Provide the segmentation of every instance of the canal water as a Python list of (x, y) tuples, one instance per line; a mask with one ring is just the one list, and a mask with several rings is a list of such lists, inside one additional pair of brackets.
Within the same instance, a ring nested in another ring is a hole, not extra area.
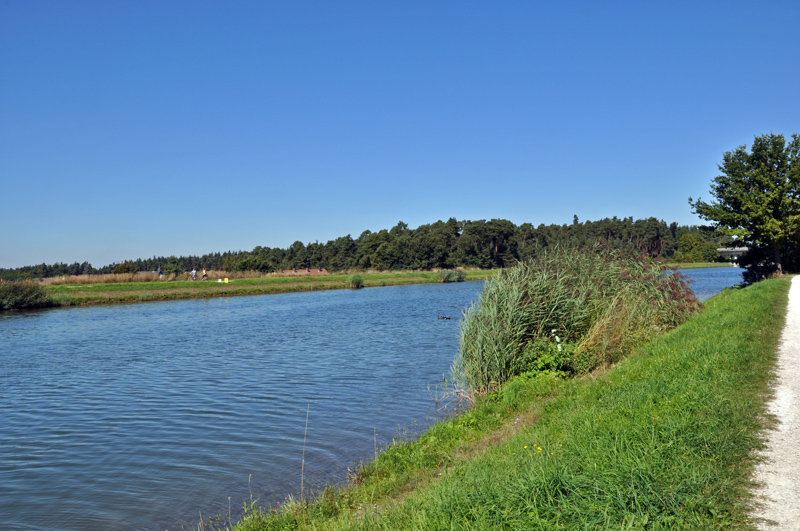
[[(299, 491), (305, 428), (308, 414), (304, 480), (306, 487), (346, 482), (349, 467), (368, 459), (395, 436), (412, 436), (441, 416), (431, 397), (457, 352), (458, 325), (462, 310), (478, 297), (482, 282), (467, 282), (335, 291), (62, 309), (0, 315), (0, 528), (19, 530), (182, 529), (196, 526), (200, 518), (227, 511), (229, 496), (234, 509), (251, 496), (272, 505)], [(686, 270), (697, 281), (693, 288), (702, 296), (741, 282), (741, 269)]]
[(704, 301), (726, 288), (741, 284), (743, 281), (743, 275), (744, 269), (737, 267), (717, 267), (713, 268), (704, 268), (681, 270), (679, 271), (691, 279), (690, 286), (700, 301)]

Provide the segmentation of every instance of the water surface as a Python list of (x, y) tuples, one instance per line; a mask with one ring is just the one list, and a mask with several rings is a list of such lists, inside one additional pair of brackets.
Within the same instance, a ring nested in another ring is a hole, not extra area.
[(742, 283), (744, 269), (739, 267), (717, 267), (713, 268), (701, 268), (680, 270), (680, 272), (690, 277), (691, 281), (690, 286), (700, 301), (704, 301), (726, 288), (732, 287)]
[(254, 496), (269, 504), (299, 490), (301, 457), (307, 408), (309, 412), (305, 467), (305, 485), (345, 482), (349, 465), (374, 456), (374, 449), (404, 429), (416, 431), (437, 415), (427, 386), (435, 386), (447, 371), (457, 351), (458, 319), (462, 309), (477, 296), (481, 282), (322, 292), (63, 309), (0, 315), (0, 513), (8, 529), (166, 529), (227, 508), (229, 495), (235, 508), (248, 494), (248, 475)]

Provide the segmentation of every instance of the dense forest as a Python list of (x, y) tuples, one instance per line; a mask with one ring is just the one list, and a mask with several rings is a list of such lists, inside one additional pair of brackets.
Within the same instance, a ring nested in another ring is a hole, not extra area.
[(14, 269), (0, 269), (0, 278), (7, 280), (86, 274), (103, 274), (125, 269), (143, 271), (183, 272), (193, 268), (232, 271), (258, 271), (266, 273), (281, 269), (304, 268), (325, 268), (330, 271), (349, 270), (425, 270), (437, 268), (471, 267), (488, 269), (509, 266), (518, 261), (533, 257), (540, 250), (561, 242), (581, 243), (600, 242), (618, 248), (627, 248), (636, 252), (679, 262), (711, 261), (720, 258), (715, 248), (725, 244), (712, 230), (694, 226), (681, 226), (656, 219), (610, 218), (580, 223), (576, 215), (572, 224), (534, 226), (528, 222), (518, 225), (503, 219), (460, 221), (452, 218), (412, 229), (402, 222), (391, 228), (373, 232), (367, 230), (355, 239), (348, 235), (323, 243), (316, 242), (307, 244), (297, 241), (285, 249), (258, 246), (251, 251), (215, 253), (199, 256), (155, 257), (110, 264), (97, 269), (87, 262), (80, 263), (26, 266)]

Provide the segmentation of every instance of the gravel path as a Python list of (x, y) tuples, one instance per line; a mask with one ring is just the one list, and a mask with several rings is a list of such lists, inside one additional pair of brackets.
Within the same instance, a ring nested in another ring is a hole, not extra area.
[(785, 329), (782, 334), (778, 355), (777, 379), (774, 398), (769, 404), (769, 412), (774, 414), (778, 422), (776, 428), (768, 432), (767, 449), (761, 454), (767, 459), (756, 468), (754, 478), (761, 486), (755, 491), (759, 505), (752, 515), (760, 530), (789, 530), (800, 531), (800, 275), (792, 279)]

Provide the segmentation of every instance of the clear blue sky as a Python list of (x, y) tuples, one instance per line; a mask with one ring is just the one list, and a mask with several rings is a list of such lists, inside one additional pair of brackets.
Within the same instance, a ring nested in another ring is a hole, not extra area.
[(686, 198), (705, 197), (723, 154), (763, 133), (800, 133), (800, 2), (449, 2), (47, 1), (0, 0), (0, 267), (89, 260), (96, 267), (133, 258), (287, 246), (391, 227), (401, 220), (413, 227), (441, 219), (508, 219), (516, 223), (566, 223), (614, 216), (655, 217), (684, 224), (697, 224)]

